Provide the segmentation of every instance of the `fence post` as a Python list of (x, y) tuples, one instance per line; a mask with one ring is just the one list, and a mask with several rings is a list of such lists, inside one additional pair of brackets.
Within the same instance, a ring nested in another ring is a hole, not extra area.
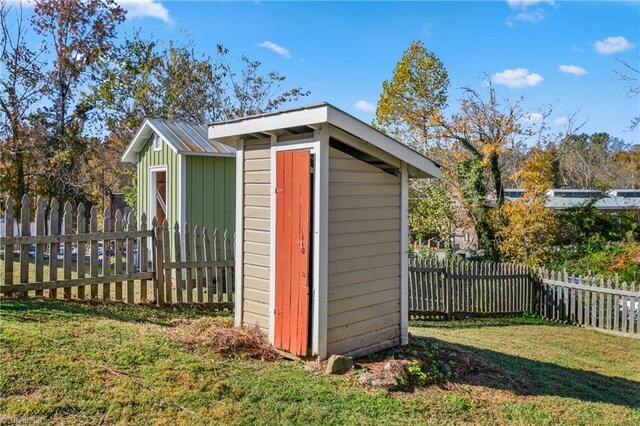
[[(13, 285), (13, 256), (14, 244), (9, 244), (4, 246), (4, 285)], [(14, 220), (13, 199), (10, 195), (6, 200), (5, 219), (4, 227), (6, 237), (14, 237)], [(11, 297), (12, 293), (7, 293), (7, 297)]]
[(164, 272), (163, 261), (164, 257), (163, 248), (164, 244), (163, 239), (163, 229), (157, 222), (155, 216), (152, 221), (152, 226), (154, 230), (153, 247), (153, 290), (156, 303), (160, 306), (164, 306)]
[(445, 297), (445, 311), (447, 320), (450, 320), (452, 315), (453, 309), (453, 300), (452, 281), (449, 275), (449, 269), (446, 267), (449, 266), (446, 262), (443, 274), (443, 282)]

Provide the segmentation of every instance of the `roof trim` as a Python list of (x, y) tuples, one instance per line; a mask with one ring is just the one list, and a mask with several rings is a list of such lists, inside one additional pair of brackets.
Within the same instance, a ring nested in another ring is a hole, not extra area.
[(313, 127), (328, 123), (360, 139), (369, 143), (379, 149), (390, 154), (408, 164), (412, 172), (412, 177), (430, 177), (439, 178), (441, 174), (439, 164), (409, 147), (383, 133), (353, 116), (327, 103), (320, 103), (311, 105), (298, 107), (230, 120), (223, 122), (212, 123), (209, 127), (209, 139), (232, 143), (242, 135), (261, 132), (268, 133), (280, 129), (292, 127), (308, 126)]
[[(142, 149), (146, 143), (149, 136), (151, 136), (151, 131), (161, 135), (163, 134), (151, 123), (150, 119), (145, 119), (144, 123), (139, 129), (122, 156), (120, 161), (134, 163), (138, 162), (138, 154)], [(169, 147), (178, 155), (178, 149), (174, 146), (166, 141), (166, 138), (163, 138)]]
[(235, 152), (231, 147), (218, 144), (209, 140), (206, 136), (207, 128), (202, 124), (194, 122), (189, 122), (181, 120), (168, 120), (148, 118), (144, 122), (128, 146), (121, 158), (122, 162), (138, 163), (139, 159), (138, 155), (148, 141), (148, 138), (154, 133), (160, 136), (164, 142), (172, 151), (178, 155), (186, 155), (222, 157), (235, 157)]

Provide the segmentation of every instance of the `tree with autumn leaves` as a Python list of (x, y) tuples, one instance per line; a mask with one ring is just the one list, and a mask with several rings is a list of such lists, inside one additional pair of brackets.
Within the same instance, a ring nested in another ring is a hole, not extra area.
[[(550, 114), (550, 110), (538, 110), (535, 116), (542, 116), (542, 121), (531, 120), (523, 98), (512, 101), (499, 99), (488, 77), (483, 92), (465, 86), (454, 113), (447, 112), (449, 82), (444, 64), (420, 42), (413, 42), (396, 65), (391, 79), (384, 82), (374, 121), (375, 126), (430, 157), (442, 165), (442, 182), (416, 181), (410, 184), (409, 221), (415, 236), (437, 233), (447, 242), (455, 230), (471, 229), (476, 237), (478, 249), (490, 260), (509, 260), (539, 265), (548, 259), (557, 233), (558, 222), (553, 212), (544, 208), (546, 190), (559, 184), (562, 178), (566, 184), (577, 184), (577, 176), (600, 175), (605, 171), (611, 170), (607, 178), (611, 184), (618, 181), (622, 187), (640, 187), (640, 181), (633, 169), (639, 167), (636, 152), (603, 135), (551, 135), (546, 128), (543, 120)], [(520, 187), (526, 191), (522, 199), (514, 202), (506, 201), (504, 191), (505, 187)], [(595, 184), (601, 181), (591, 179), (588, 183)]]
[[(19, 201), (24, 194), (58, 198), (62, 207), (67, 200), (103, 207), (112, 193), (125, 191), (132, 186), (135, 170), (120, 160), (122, 153), (146, 117), (206, 122), (271, 111), (309, 94), (299, 87), (287, 88), (284, 76), (274, 71), (264, 71), (261, 63), (242, 56), (234, 58), (224, 46), (214, 46), (214, 56), (199, 52), (189, 39), (166, 43), (137, 33), (124, 35), (119, 43), (116, 38), (119, 24), (125, 20), (126, 12), (115, 0), (35, 0), (32, 19), (27, 20), (22, 17), (21, 3), (8, 4), (0, 1), (0, 67), (3, 77), (0, 81), (0, 202), (9, 194)], [(40, 48), (32, 49), (25, 41), (28, 36), (41, 39)]]
[(558, 233), (559, 221), (554, 211), (546, 208), (546, 192), (553, 187), (555, 175), (551, 166), (554, 160), (553, 154), (536, 147), (530, 150), (522, 166), (514, 173), (513, 178), (518, 188), (524, 190), (523, 195), (512, 201), (507, 200), (500, 208), (500, 212), (505, 224), (497, 232), (498, 247), (503, 256), (512, 261), (539, 267), (545, 265), (552, 257), (555, 240)]

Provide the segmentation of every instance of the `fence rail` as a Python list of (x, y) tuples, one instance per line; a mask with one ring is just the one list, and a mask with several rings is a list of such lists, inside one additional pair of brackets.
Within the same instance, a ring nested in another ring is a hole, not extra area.
[[(152, 302), (159, 304), (198, 303), (224, 309), (232, 309), (234, 304), (234, 255), (235, 236), (214, 229), (212, 233), (195, 225), (192, 231), (186, 223), (181, 228), (177, 223), (170, 229), (168, 223), (159, 224), (153, 219), (150, 228), (144, 214), (136, 221), (131, 212), (125, 216), (118, 209), (112, 222), (110, 208), (103, 211), (102, 230), (98, 231), (98, 213), (93, 206), (87, 216), (84, 205), (80, 204), (75, 211), (69, 202), (64, 205), (60, 222), (58, 202), (53, 198), (48, 208), (41, 197), (37, 197), (35, 212), (35, 232), (32, 232), (30, 199), (24, 196), (16, 229), (14, 218), (13, 199), (7, 198), (4, 227), (5, 235), (0, 238), (0, 253), (4, 253), (4, 264), (0, 271), (0, 296), (94, 299), (122, 301), (127, 303)], [(534, 313), (544, 318), (590, 327), (607, 332), (640, 337), (640, 286), (587, 276), (570, 277), (566, 272), (534, 271), (521, 265), (501, 263), (446, 261), (411, 257), (409, 265), (409, 315), (415, 318), (426, 317), (454, 318), (459, 317), (515, 315), (525, 313)]]
[[(159, 304), (172, 303), (205, 303), (217, 308), (230, 308), (233, 304), (233, 242), (224, 231), (221, 239), (217, 230), (213, 231), (213, 241), (210, 241), (206, 228), (201, 233), (196, 226), (192, 235), (185, 223), (183, 234), (176, 222), (173, 237), (169, 237), (168, 223), (157, 225), (154, 218), (149, 228), (144, 213), (137, 224), (132, 212), (124, 216), (118, 209), (112, 222), (110, 208), (103, 211), (102, 230), (98, 230), (98, 212), (92, 207), (87, 218), (84, 205), (80, 203), (75, 211), (69, 201), (64, 205), (62, 219), (59, 223), (59, 204), (54, 198), (48, 207), (40, 196), (36, 199), (35, 220), (35, 235), (32, 235), (30, 223), (31, 212), (30, 199), (24, 196), (16, 234), (14, 225), (15, 217), (12, 197), (7, 199), (4, 220), (5, 236), (0, 237), (0, 253), (4, 254), (3, 276), (0, 280), (0, 296), (94, 299), (122, 301), (127, 303), (154, 302)], [(48, 209), (48, 221), (44, 218)]]
[(409, 312), (412, 317), (454, 317), (519, 314), (533, 311), (535, 296), (535, 279), (525, 266), (502, 263), (470, 262), (449, 262), (441, 260), (411, 258), (409, 270)]
[(191, 233), (188, 224), (184, 224), (182, 231), (177, 223), (173, 226), (173, 251), (171, 247), (170, 231), (166, 222), (162, 226), (156, 228), (156, 251), (155, 260), (157, 267), (158, 303), (206, 303), (219, 308), (233, 308), (234, 302), (234, 263), (233, 252), (234, 242), (225, 230), (221, 239), (217, 228), (213, 233), (213, 242), (209, 236), (209, 230), (205, 227), (201, 230), (196, 225)]
[(620, 283), (618, 279), (600, 279), (590, 276), (568, 276), (567, 271), (559, 272), (544, 270), (540, 271), (541, 280), (539, 294), (538, 314), (542, 317), (557, 321), (566, 322), (595, 328), (602, 331), (640, 337), (640, 285), (637, 289), (635, 284)]

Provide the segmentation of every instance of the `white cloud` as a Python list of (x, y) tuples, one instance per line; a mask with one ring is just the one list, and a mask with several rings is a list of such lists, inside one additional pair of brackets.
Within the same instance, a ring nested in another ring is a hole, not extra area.
[(513, 19), (517, 21), (527, 22), (532, 23), (538, 23), (544, 20), (545, 16), (544, 11), (545, 10), (539, 9), (532, 12), (521, 12), (516, 15)]
[(553, 122), (554, 125), (559, 126), (563, 126), (567, 124), (568, 122), (568, 118), (566, 117), (562, 117), (555, 119)]
[(536, 73), (531, 73), (528, 69), (522, 68), (517, 68), (515, 69), (507, 69), (492, 76), (492, 81), (498, 84), (504, 85), (510, 88), (534, 87), (538, 85), (543, 81), (543, 77)]
[(127, 11), (127, 18), (146, 18), (146, 17), (158, 19), (168, 24), (173, 23), (173, 19), (170, 16), (169, 12), (158, 0), (117, 0), (118, 4)]
[(538, 123), (542, 122), (544, 118), (542, 114), (540, 113), (530, 113), (525, 117), (525, 121), (529, 123)]
[(367, 112), (371, 112), (375, 111), (375, 105), (371, 103), (364, 100), (358, 100), (354, 105), (355, 108), (361, 111)]
[(554, 5), (556, 1), (552, 0), (507, 0), (508, 5), (512, 8), (517, 9), (523, 9), (528, 7), (537, 5), (542, 3), (546, 3), (550, 5)]
[(265, 41), (257, 44), (259, 47), (263, 47), (268, 49), (288, 59), (291, 57), (290, 52), (285, 48), (284, 47), (270, 41)]
[(615, 37), (611, 36), (596, 42), (595, 41), (594, 48), (595, 51), (600, 54), (607, 55), (621, 52), (632, 49), (635, 45), (622, 36), (617, 36)]
[(587, 71), (583, 68), (579, 66), (573, 65), (559, 65), (559, 70), (564, 73), (573, 75), (578, 76), (587, 74)]

